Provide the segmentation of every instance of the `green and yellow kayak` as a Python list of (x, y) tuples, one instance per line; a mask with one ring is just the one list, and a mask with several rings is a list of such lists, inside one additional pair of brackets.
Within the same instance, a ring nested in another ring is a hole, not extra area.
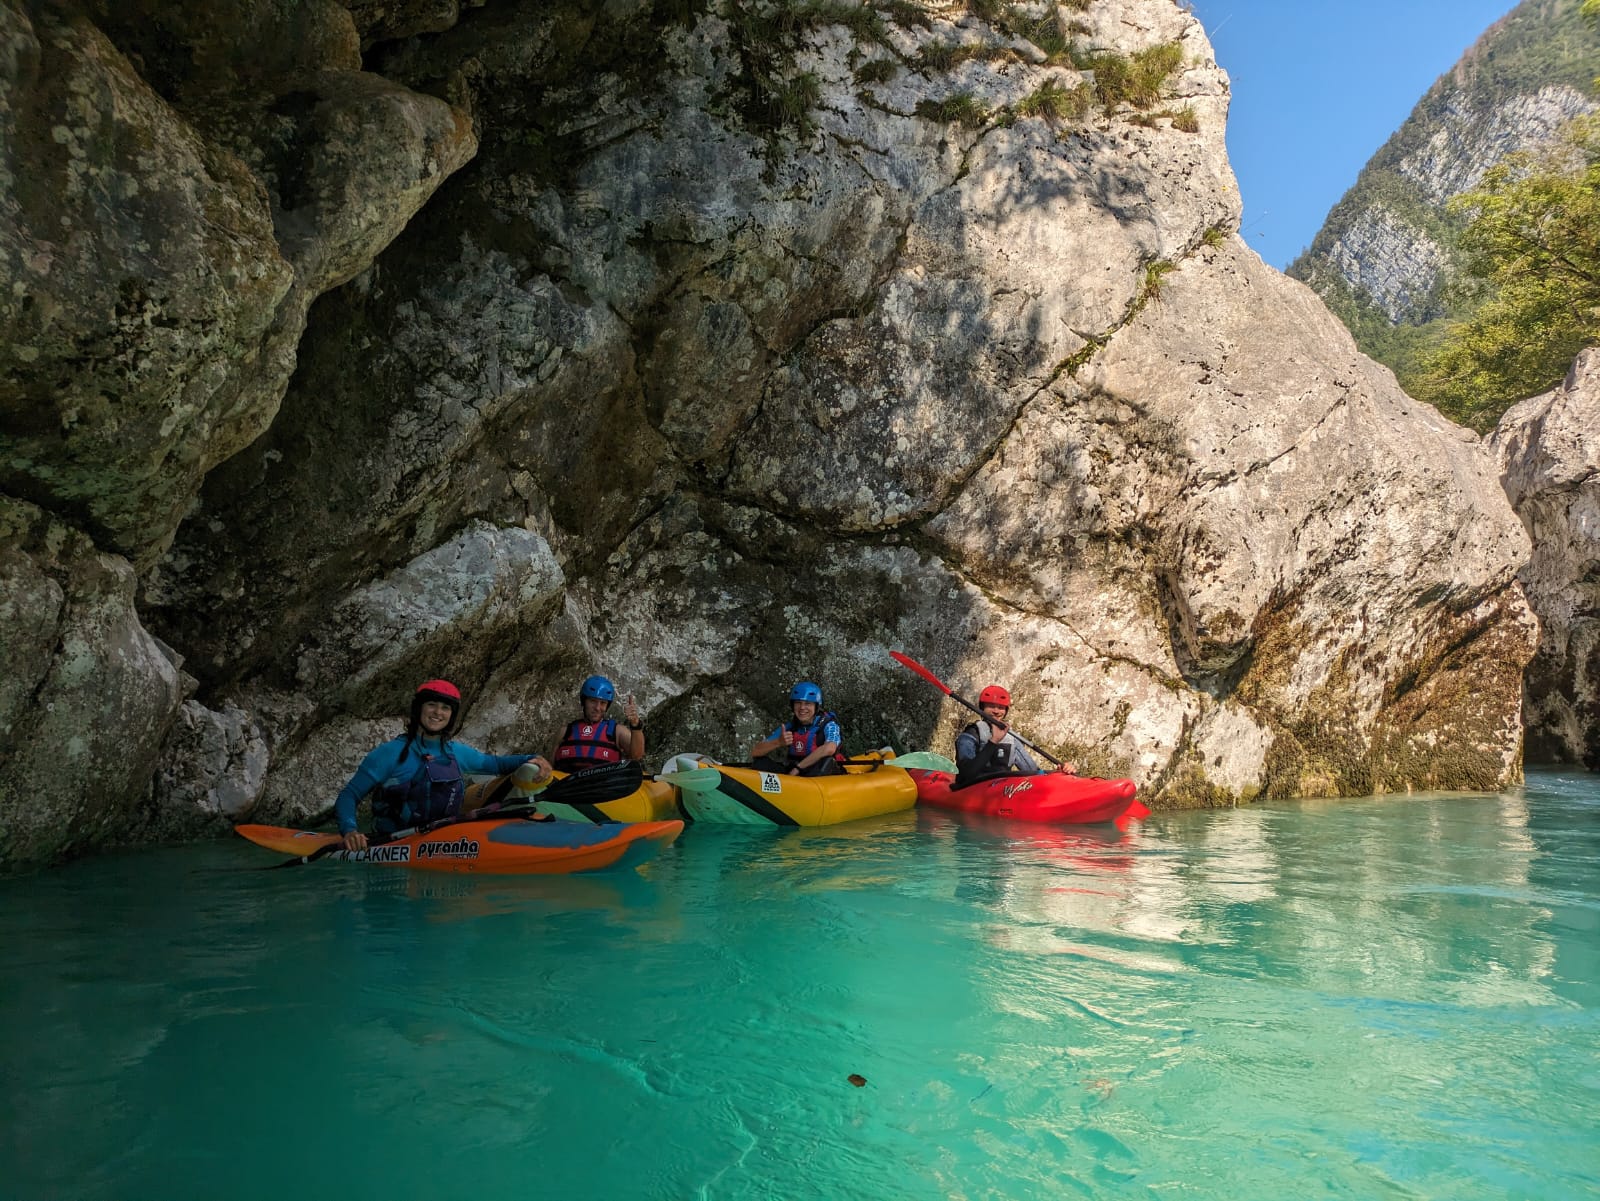
[(917, 797), (916, 784), (905, 770), (884, 761), (880, 753), (847, 763), (844, 774), (812, 777), (788, 775), (759, 769), (702, 762), (715, 772), (697, 771), (682, 775), (680, 802), (685, 813), (696, 821), (711, 823), (803, 827), (828, 826), (913, 808)]

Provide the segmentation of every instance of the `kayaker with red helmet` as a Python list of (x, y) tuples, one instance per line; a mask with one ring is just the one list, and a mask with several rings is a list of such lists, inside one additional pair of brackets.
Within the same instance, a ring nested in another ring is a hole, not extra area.
[[(807, 680), (794, 684), (789, 694), (793, 719), (780, 725), (769, 737), (751, 747), (752, 765), (763, 770), (806, 776), (839, 774), (843, 772), (838, 755), (842, 741), (842, 731), (834, 713), (821, 711), (822, 693), (818, 685)], [(772, 754), (782, 748), (781, 755)]]
[(1008, 773), (1039, 774), (1041, 769), (1009, 730), (1007, 719), (1012, 702), (1009, 692), (1000, 685), (989, 685), (979, 693), (978, 707), (985, 717), (965, 727), (956, 737), (957, 787), (987, 777)]
[(644, 725), (633, 694), (628, 694), (623, 704), (623, 725), (607, 715), (616, 695), (615, 685), (606, 676), (592, 675), (581, 684), (579, 694), (581, 717), (567, 725), (553, 760), (556, 769), (570, 772), (603, 764), (643, 759), (645, 751)]
[(503, 775), (531, 761), (540, 775), (548, 774), (551, 765), (541, 757), (528, 755), (495, 756), (448, 738), (456, 723), (461, 701), (460, 691), (448, 680), (436, 679), (422, 683), (413, 696), (406, 733), (371, 750), (336, 799), (335, 812), (346, 849), (365, 850), (369, 839), (357, 829), (356, 812), (360, 801), (370, 793), (373, 797), (374, 835), (384, 835), (460, 813), (465, 789), (465, 774)]

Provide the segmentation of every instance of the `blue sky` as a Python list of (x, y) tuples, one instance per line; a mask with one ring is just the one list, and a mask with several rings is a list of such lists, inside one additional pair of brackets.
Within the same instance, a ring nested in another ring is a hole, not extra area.
[(1239, 181), (1244, 204), (1242, 231), (1248, 243), (1269, 263), (1282, 269), (1310, 242), (1330, 209), (1354, 182), (1361, 168), (1404, 120), (1423, 94), (1493, 22), (1515, 8), (1515, 0), (1363, 0), (1192, 0), (1192, 9), (1206, 29), (1219, 62), (1232, 78), (1232, 97), (1227, 136), (1230, 161)]

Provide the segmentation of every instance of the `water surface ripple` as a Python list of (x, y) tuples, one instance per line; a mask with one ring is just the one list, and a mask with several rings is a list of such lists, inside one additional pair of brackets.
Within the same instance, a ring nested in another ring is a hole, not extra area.
[(334, 863), (260, 873), (265, 854), (241, 842), (111, 856), (0, 884), (7, 939), (0, 980), (6, 1198), (42, 1199), (659, 1198), (1179, 1198), (1552, 1199), (1600, 1196), (1600, 777), (1543, 772), (1517, 793), (1289, 803), (1221, 812), (1157, 815), (1126, 839), (1107, 829), (1035, 829), (918, 812), (829, 830), (776, 833), (696, 826), (642, 876), (519, 880), (439, 878)]

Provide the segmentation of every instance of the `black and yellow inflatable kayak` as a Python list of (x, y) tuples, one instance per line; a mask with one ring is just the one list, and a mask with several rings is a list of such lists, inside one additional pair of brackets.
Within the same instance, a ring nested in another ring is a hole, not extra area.
[(847, 763), (844, 774), (811, 777), (788, 775), (754, 768), (703, 762), (713, 773), (699, 770), (682, 776), (680, 804), (687, 815), (699, 822), (787, 827), (812, 827), (832, 825), (912, 808), (917, 798), (916, 784), (905, 770), (887, 763), (880, 752)]

